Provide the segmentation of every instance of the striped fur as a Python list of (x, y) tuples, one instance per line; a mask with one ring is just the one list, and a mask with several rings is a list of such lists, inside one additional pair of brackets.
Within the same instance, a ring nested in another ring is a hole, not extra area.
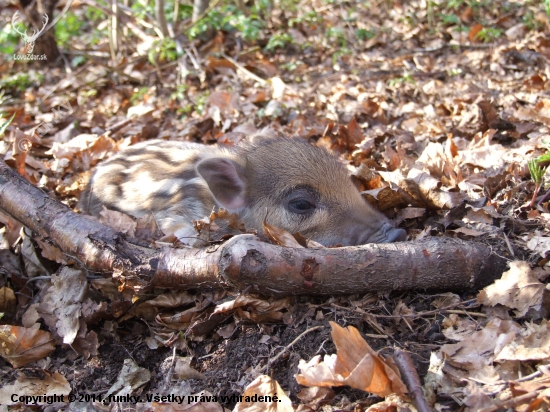
[[(300, 139), (256, 136), (234, 148), (228, 149), (191, 143), (153, 140), (137, 144), (122, 151), (98, 166), (80, 200), (80, 209), (97, 216), (103, 206), (138, 217), (152, 212), (164, 233), (181, 233), (192, 227), (192, 221), (209, 215), (214, 208), (225, 207), (238, 214), (248, 228), (255, 228), (261, 232), (262, 222), (266, 215), (268, 223), (305, 236), (326, 245), (352, 245), (373, 242), (378, 243), (404, 239), (406, 235), (401, 229), (394, 229), (387, 219), (364, 201), (350, 179), (346, 166), (329, 153)], [(304, 203), (313, 206), (309, 211), (297, 210), (293, 205), (303, 207)]]

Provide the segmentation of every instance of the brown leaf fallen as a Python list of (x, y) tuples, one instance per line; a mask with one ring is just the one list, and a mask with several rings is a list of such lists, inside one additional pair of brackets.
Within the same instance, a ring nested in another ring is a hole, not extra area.
[(36, 324), (29, 328), (7, 325), (0, 325), (0, 355), (15, 368), (21, 367), (45, 357), (55, 349), (55, 343), (50, 332), (39, 330), (40, 325)]
[(303, 386), (340, 386), (347, 385), (382, 397), (394, 393), (402, 397), (406, 396), (407, 391), (394, 365), (378, 355), (361, 336), (357, 329), (353, 327), (342, 328), (334, 322), (330, 322), (332, 329), (332, 337), (337, 349), (337, 355), (325, 355), (324, 361), (320, 362), (320, 355), (315, 356), (308, 362), (301, 360), (299, 367), (300, 373), (296, 375), (296, 380)]

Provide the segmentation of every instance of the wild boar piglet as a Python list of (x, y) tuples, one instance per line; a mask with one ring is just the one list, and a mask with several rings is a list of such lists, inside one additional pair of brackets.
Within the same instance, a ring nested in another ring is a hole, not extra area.
[(194, 220), (208, 216), (214, 208), (224, 208), (239, 215), (246, 227), (262, 231), (262, 223), (267, 214), (267, 222), (292, 233), (299, 232), (304, 236), (326, 246), (335, 245), (349, 246), (370, 243), (382, 243), (406, 240), (407, 233), (402, 229), (395, 228), (388, 219), (365, 201), (353, 183), (346, 167), (340, 160), (328, 152), (301, 139), (278, 137), (255, 136), (233, 147), (208, 146), (184, 142), (153, 140), (140, 143), (123, 150), (98, 166), (80, 200), (79, 208), (91, 214), (98, 215), (102, 205), (138, 217), (152, 212), (163, 233), (188, 234)]

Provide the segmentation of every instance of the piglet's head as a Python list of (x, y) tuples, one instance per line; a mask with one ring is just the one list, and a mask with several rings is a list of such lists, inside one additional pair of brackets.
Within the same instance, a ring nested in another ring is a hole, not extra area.
[(394, 228), (388, 219), (369, 205), (362, 197), (352, 181), (344, 164), (328, 152), (305, 141), (287, 138), (263, 138), (259, 137), (226, 157), (216, 157), (205, 159), (197, 165), (197, 171), (206, 182), (217, 203), (222, 207), (238, 213), (246, 226), (261, 229), (267, 211), (269, 224), (282, 228), (292, 233), (299, 232), (304, 236), (327, 246), (339, 244), (346, 246), (370, 243), (383, 243), (406, 240), (407, 233), (402, 229)]

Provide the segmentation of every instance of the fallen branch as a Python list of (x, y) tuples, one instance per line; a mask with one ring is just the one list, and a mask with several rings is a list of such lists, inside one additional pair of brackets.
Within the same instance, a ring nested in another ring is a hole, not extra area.
[(145, 247), (122, 234), (85, 216), (76, 213), (31, 184), (4, 163), (0, 161), (0, 210), (19, 221), (37, 234), (92, 271), (110, 273), (127, 287), (139, 290), (156, 286), (188, 289), (233, 287), (241, 291), (250, 286), (250, 291), (274, 296), (304, 294), (320, 295), (362, 293), (378, 291), (407, 290), (461, 290), (479, 288), (501, 275), (505, 267), (505, 260), (493, 253), (486, 245), (453, 239), (433, 238), (417, 242), (407, 242), (327, 249), (301, 249), (287, 248), (262, 242), (257, 237), (250, 235), (237, 236), (222, 244), (203, 249), (184, 249), (166, 248), (159, 250)]

